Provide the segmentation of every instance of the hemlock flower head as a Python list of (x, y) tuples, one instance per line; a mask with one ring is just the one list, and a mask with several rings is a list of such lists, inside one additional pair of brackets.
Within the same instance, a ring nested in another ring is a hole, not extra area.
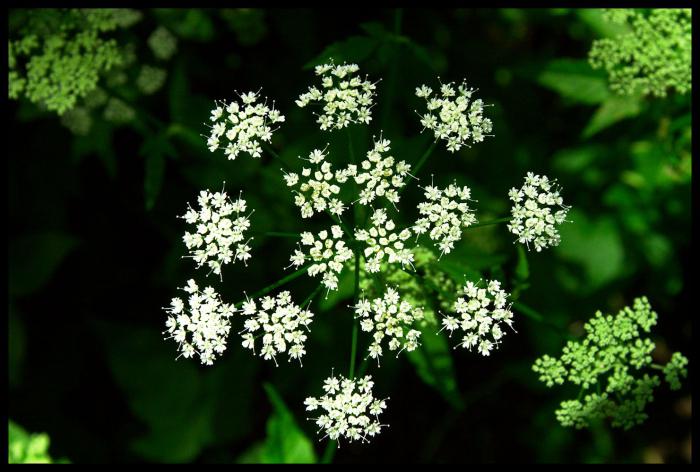
[[(244, 233), (250, 226), (249, 215), (242, 214), (246, 211), (246, 202), (241, 196), (233, 203), (224, 191), (213, 193), (205, 190), (200, 192), (198, 199), (199, 210), (195, 210), (191, 206), (182, 218), (188, 223), (197, 227), (194, 233), (186, 232), (183, 238), (184, 243), (190, 251), (190, 255), (199, 267), (205, 264), (216, 274), (221, 275), (221, 266), (241, 259), (245, 264), (251, 256), (249, 243), (251, 238), (244, 242)], [(231, 248), (235, 244), (235, 251)]]
[(691, 91), (692, 83), (691, 51), (692, 47), (692, 9), (654, 8), (649, 10), (639, 9), (609, 9), (605, 11), (604, 18), (611, 22), (626, 25), (629, 31), (612, 38), (597, 39), (593, 43), (589, 56), (589, 60), (593, 68), (604, 68), (609, 76), (610, 89), (614, 92), (623, 95), (641, 94), (665, 97), (669, 89), (684, 94)]
[(240, 313), (247, 317), (242, 333), (243, 347), (255, 351), (255, 340), (262, 336), (262, 344), (259, 355), (266, 360), (273, 359), (277, 366), (275, 355), (287, 352), (289, 359), (297, 359), (301, 362), (301, 357), (306, 353), (304, 345), (307, 338), (308, 326), (312, 321), (313, 313), (307, 309), (303, 309), (292, 302), (290, 291), (282, 291), (276, 297), (266, 296), (258, 300), (248, 300), (243, 303)]
[(410, 352), (419, 346), (418, 339), (421, 333), (413, 327), (415, 322), (423, 319), (423, 309), (419, 307), (414, 307), (408, 302), (402, 299), (396, 288), (387, 287), (384, 296), (370, 301), (362, 297), (353, 308), (357, 317), (360, 321), (362, 331), (371, 332), (373, 340), (368, 349), (369, 357), (376, 359), (383, 355), (382, 342), (388, 337), (388, 349), (393, 351), (405, 349)]
[(349, 64), (335, 65), (332, 61), (327, 64), (316, 66), (315, 71), (316, 75), (321, 77), (321, 87), (312, 86), (296, 100), (296, 104), (303, 108), (313, 102), (319, 102), (323, 104), (323, 113), (318, 115), (317, 122), (322, 130), (346, 128), (350, 123), (360, 123), (369, 124), (372, 118), (371, 113), (376, 86), (366, 78), (364, 80), (355, 75), (359, 69), (358, 64)]
[(341, 200), (337, 197), (340, 192), (340, 184), (345, 183), (349, 176), (344, 170), (333, 172), (331, 163), (325, 160), (325, 152), (315, 148), (309, 155), (308, 159), (299, 158), (311, 163), (315, 168), (303, 168), (300, 175), (292, 172), (285, 174), (284, 178), (287, 186), (292, 187), (296, 193), (295, 205), (301, 208), (301, 218), (309, 218), (316, 212), (321, 213), (327, 210), (331, 214), (340, 216), (346, 208)]
[(490, 119), (483, 116), (484, 103), (481, 99), (471, 100), (475, 89), (467, 87), (466, 80), (456, 87), (454, 82), (441, 84), (440, 91), (433, 94), (432, 89), (425, 85), (417, 88), (415, 93), (417, 97), (426, 99), (427, 111), (419, 117), (423, 130), (428, 129), (433, 131), (436, 140), (445, 140), (448, 152), (458, 151), (462, 146), (480, 142), (492, 132), (492, 123)]
[[(584, 326), (586, 336), (580, 340), (567, 342), (559, 359), (545, 355), (535, 361), (532, 369), (539, 374), (539, 379), (549, 387), (570, 382), (579, 387), (583, 393), (591, 392), (579, 399), (563, 401), (555, 414), (562, 425), (579, 429), (590, 426), (592, 421), (609, 418), (613, 427), (628, 429), (643, 422), (648, 416), (644, 411), (647, 404), (653, 400), (653, 391), (660, 383), (659, 376), (652, 371), (644, 372), (649, 368), (661, 369), (653, 365), (651, 354), (655, 347), (651, 339), (641, 337), (657, 323), (657, 314), (652, 310), (646, 297), (635, 299), (633, 307), (625, 307), (615, 316), (602, 314), (599, 310)], [(677, 351), (662, 370), (665, 378), (673, 390), (680, 388), (680, 377), (687, 377), (687, 359)]]
[(365, 267), (368, 272), (373, 273), (379, 272), (381, 263), (386, 255), (389, 263), (400, 263), (402, 267), (411, 266), (413, 261), (413, 254), (411, 250), (405, 246), (404, 242), (410, 238), (411, 234), (410, 230), (406, 228), (398, 232), (393, 232), (396, 228), (394, 222), (387, 218), (386, 209), (376, 209), (371, 217), (372, 224), (369, 230), (363, 229), (359, 229), (355, 230), (355, 240), (365, 243), (364, 255), (366, 259)]
[(351, 380), (342, 376), (332, 376), (326, 379), (323, 387), (325, 394), (319, 398), (309, 397), (305, 400), (306, 410), (310, 411), (321, 410), (321, 415), (313, 419), (319, 428), (319, 432), (325, 432), (321, 439), (328, 437), (332, 440), (346, 439), (352, 442), (359, 440), (365, 442), (381, 432), (382, 428), (387, 426), (379, 422), (378, 417), (386, 407), (386, 399), (376, 399), (373, 395), (372, 390), (374, 383), (371, 375)]
[(478, 222), (473, 211), (469, 206), (471, 192), (468, 186), (458, 187), (455, 182), (443, 190), (431, 185), (424, 188), (426, 201), (418, 205), (418, 213), (425, 216), (417, 220), (412, 229), (418, 235), (428, 232), (431, 239), (437, 242), (442, 255), (449, 253), (454, 247), (454, 243), (460, 240), (462, 235), (462, 229)]
[(222, 302), (220, 297), (212, 287), (207, 287), (201, 292), (194, 280), (190, 279), (187, 285), (181, 289), (190, 295), (186, 302), (179, 298), (173, 298), (170, 307), (164, 308), (169, 315), (166, 324), (166, 339), (174, 338), (183, 357), (187, 358), (198, 356), (202, 364), (212, 365), (214, 360), (226, 350), (226, 339), (230, 330), (230, 318), (235, 311), (233, 306)]
[(462, 290), (453, 307), (455, 314), (445, 316), (442, 320), (443, 329), (447, 330), (452, 335), (453, 331), (460, 329), (465, 333), (459, 346), (469, 349), (476, 348), (481, 355), (488, 356), (493, 349), (498, 347), (505, 332), (502, 325), (507, 324), (512, 330), (513, 315), (507, 302), (509, 295), (500, 286), (500, 282), (496, 280), (487, 280), (485, 288), (479, 287), (479, 285), (469, 281), (463, 286)]
[(308, 247), (308, 254), (302, 251), (301, 247), (294, 252), (290, 259), (293, 266), (299, 267), (308, 262), (314, 262), (308, 269), (308, 274), (314, 277), (322, 273), (322, 283), (329, 291), (338, 289), (338, 276), (342, 270), (344, 263), (353, 257), (353, 251), (348, 247), (343, 239), (343, 232), (340, 226), (334, 225), (330, 228), (330, 233), (326, 230), (320, 231), (315, 239), (311, 232), (302, 232), (300, 243), (302, 247)]
[(250, 92), (239, 95), (240, 103), (234, 100), (229, 103), (222, 101), (215, 102), (216, 107), (212, 110), (210, 120), (213, 124), (207, 143), (209, 150), (213, 152), (222, 148), (229, 160), (234, 160), (242, 151), (255, 158), (260, 157), (262, 152), (261, 142), (271, 142), (273, 132), (278, 128), (272, 128), (274, 124), (284, 122), (285, 118), (279, 111), (274, 108), (274, 102), (271, 107), (267, 105), (267, 101), (259, 102), (259, 92)]
[(360, 185), (360, 195), (359, 202), (365, 206), (380, 197), (384, 197), (394, 205), (400, 201), (398, 191), (406, 184), (405, 180), (409, 173), (411, 166), (404, 161), (397, 162), (393, 156), (383, 156), (390, 151), (390, 141), (381, 137), (374, 141), (373, 149), (367, 152), (367, 157), (360, 165), (359, 169), (354, 165), (349, 166), (347, 172), (354, 177), (356, 183)]
[(560, 236), (556, 226), (566, 221), (566, 216), (570, 207), (563, 204), (563, 200), (560, 194), (561, 188), (556, 185), (556, 180), (551, 181), (545, 176), (541, 176), (528, 172), (524, 184), (520, 189), (512, 188), (509, 192), (509, 197), (513, 204), (511, 211), (512, 219), (508, 225), (508, 230), (518, 237), (517, 242), (525, 244), (530, 249), (529, 243), (533, 243), (536, 251), (540, 252), (544, 248), (556, 246), (560, 243)]

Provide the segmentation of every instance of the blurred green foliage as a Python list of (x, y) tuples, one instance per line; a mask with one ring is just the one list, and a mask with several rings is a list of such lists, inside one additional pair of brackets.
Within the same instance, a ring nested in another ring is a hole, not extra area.
[[(687, 352), (691, 342), (690, 253), (692, 138), (690, 95), (669, 86), (665, 98), (651, 97), (638, 90), (622, 97), (613, 90), (607, 70), (592, 68), (587, 57), (595, 41), (629, 34), (629, 25), (608, 22), (599, 9), (405, 10), (336, 10), (179, 9), (130, 10), (130, 20), (94, 27), (79, 55), (119, 52), (111, 67), (96, 67), (48, 104), (46, 96), (29, 97), (24, 74), (33, 57), (43, 57), (58, 20), (87, 12), (14, 9), (9, 14), (10, 119), (8, 284), (10, 416), (29, 429), (51, 434), (53, 455), (79, 462), (314, 462), (323, 456), (313, 423), (306, 420), (302, 400), (334, 366), (346, 366), (350, 346), (352, 271), (344, 272), (339, 291), (313, 305), (317, 314), (303, 366), (270, 366), (244, 352), (233, 333), (226, 354), (210, 369), (180, 358), (162, 338), (165, 316), (161, 308), (194, 270), (181, 244), (182, 221), (176, 218), (201, 188), (243, 188), (256, 231), (251, 264), (228, 272), (223, 282), (208, 279), (230, 303), (281, 278), (295, 240), (266, 237), (264, 231), (318, 231), (322, 219), (300, 220), (276, 162), (269, 157), (231, 161), (206, 150), (205, 125), (214, 100), (232, 98), (234, 91), (262, 90), (288, 118), (271, 143), (286, 163), (328, 142), (334, 165), (346, 162), (347, 133), (320, 136), (312, 115), (293, 104), (312, 79), (308, 69), (329, 59), (358, 62), (362, 71), (380, 82), (372, 129), (352, 128), (353, 148), (362, 155), (380, 129), (392, 142), (392, 154), (416, 163), (431, 141), (420, 133), (414, 89), (418, 84), (466, 79), (491, 106), (495, 138), (453, 154), (436, 150), (420, 175), (470, 186), (480, 222), (508, 215), (507, 191), (529, 170), (558, 178), (571, 211), (558, 248), (534, 255), (516, 246), (502, 224), (471, 228), (454, 251), (438, 260), (426, 253), (416, 268), (433, 283), (419, 284), (403, 271), (386, 276), (434, 311), (445, 310), (450, 286), (483, 277), (499, 277), (515, 298), (516, 330), (497, 353), (484, 360), (452, 348), (445, 333), (436, 334), (427, 315), (420, 349), (406, 357), (383, 359), (381, 371), (368, 364), (380, 391), (391, 397), (385, 420), (391, 426), (369, 445), (343, 445), (335, 457), (338, 462), (394, 461), (449, 462), (469, 461), (632, 462), (660, 456), (665, 461), (690, 461), (689, 413), (680, 406), (688, 387), (674, 394), (659, 391), (645, 423), (623, 435), (600, 422), (581, 432), (560, 427), (553, 413), (559, 403), (579, 392), (546, 390), (531, 370), (533, 360), (582, 335), (582, 325), (594, 311), (615, 312), (645, 294), (661, 317), (652, 354), (655, 363), (667, 363), (673, 351)], [(72, 70), (52, 67), (64, 54), (54, 47), (40, 69), (50, 82), (37, 82), (45, 92), (64, 79), (74, 81)], [(413, 189), (405, 193), (396, 224), (410, 223), (421, 194)], [(76, 21), (61, 36), (61, 49), (92, 22)], [(289, 288), (302, 297), (314, 289), (316, 281), (299, 278)], [(15, 44), (34, 36), (37, 45), (20, 54)], [(357, 352), (365, 352), (368, 340), (361, 337)], [(670, 58), (686, 74), (682, 61)]]

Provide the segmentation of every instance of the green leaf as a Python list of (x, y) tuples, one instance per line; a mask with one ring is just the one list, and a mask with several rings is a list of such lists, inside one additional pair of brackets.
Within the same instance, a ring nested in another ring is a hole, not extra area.
[(49, 281), (64, 259), (78, 244), (77, 239), (65, 233), (57, 231), (49, 231), (45, 232), (27, 235), (11, 240), (9, 247), (9, 295), (14, 296), (26, 296), (39, 290)]
[(140, 150), (140, 154), (145, 157), (144, 186), (145, 204), (146, 210), (152, 209), (159, 194), (162, 186), (165, 167), (165, 156), (176, 157), (176, 150), (168, 141), (167, 132), (150, 136), (146, 139)]
[(328, 46), (316, 57), (304, 65), (303, 69), (310, 69), (318, 65), (326, 63), (331, 59), (335, 60), (336, 64), (344, 61), (351, 62), (361, 62), (370, 56), (370, 55), (379, 44), (379, 42), (376, 38), (363, 36), (351, 36), (345, 40), (333, 43)]
[(265, 391), (273, 407), (273, 413), (267, 422), (267, 439), (262, 443), (256, 444), (246, 453), (239, 458), (240, 462), (273, 463), (316, 463), (316, 455), (312, 443), (297, 425), (293, 416), (276, 390), (269, 384), (264, 384)]
[(463, 409), (463, 402), (457, 387), (450, 348), (444, 332), (436, 333), (437, 329), (435, 325), (427, 323), (420, 328), (421, 334), (421, 345), (413, 351), (407, 353), (408, 358), (414, 365), (419, 376), (424, 382), (437, 390), (455, 409)]
[(146, 460), (177, 463), (193, 461), (205, 447), (228, 443), (246, 435), (250, 428), (253, 364), (235, 352), (226, 352), (227, 356), (218, 360), (216, 365), (200, 369), (196, 360), (177, 358), (176, 344), (171, 340), (163, 340), (159, 331), (135, 326), (113, 323), (103, 323), (95, 327), (106, 348), (108, 362), (116, 382), (124, 393), (135, 416), (145, 424), (145, 433), (132, 440), (132, 449)]
[(587, 61), (583, 60), (561, 58), (550, 61), (539, 74), (536, 79), (539, 84), (556, 92), (563, 97), (581, 103), (592, 105), (602, 103), (611, 96), (608, 87), (607, 79), (604, 72), (594, 70)]
[(626, 24), (622, 24), (608, 21), (603, 18), (603, 9), (587, 8), (574, 9), (580, 20), (587, 24), (598, 36), (610, 38), (629, 32), (631, 28)]
[[(604, 217), (594, 220), (589, 218), (580, 211), (572, 210), (567, 217), (571, 222), (560, 225), (561, 243), (556, 249), (557, 253), (564, 259), (574, 262), (582, 267), (588, 285), (592, 289), (596, 289), (612, 281), (621, 275), (624, 269), (624, 247), (614, 220), (610, 217)], [(584, 290), (587, 286), (580, 285), (574, 288)]]
[(641, 103), (638, 97), (632, 96), (611, 96), (598, 108), (582, 133), (582, 138), (588, 138), (622, 120), (636, 116), (641, 112)]

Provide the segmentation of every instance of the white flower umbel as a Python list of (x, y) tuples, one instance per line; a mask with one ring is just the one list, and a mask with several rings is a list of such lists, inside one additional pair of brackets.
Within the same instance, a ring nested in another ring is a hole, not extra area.
[(202, 364), (209, 365), (226, 349), (226, 339), (230, 330), (230, 318), (235, 311), (233, 306), (222, 302), (219, 296), (212, 287), (207, 287), (201, 292), (194, 280), (190, 279), (186, 287), (181, 288), (190, 295), (186, 302), (179, 298), (173, 298), (170, 307), (164, 308), (168, 315), (166, 323), (166, 339), (174, 339), (177, 343), (182, 356), (186, 358), (198, 356)]
[(418, 235), (423, 234), (429, 231), (429, 237), (438, 244), (441, 254), (448, 254), (454, 247), (454, 243), (460, 240), (462, 236), (462, 229), (474, 224), (477, 220), (472, 210), (469, 206), (470, 196), (470, 189), (466, 186), (461, 187), (457, 186), (456, 181), (443, 190), (431, 185), (424, 188), (426, 201), (418, 205), (419, 214), (425, 215), (416, 221), (412, 231)]
[(385, 156), (390, 150), (390, 141), (381, 137), (374, 141), (373, 149), (367, 152), (367, 158), (361, 162), (359, 170), (355, 165), (348, 166), (347, 171), (360, 186), (359, 202), (365, 206), (380, 197), (384, 197), (394, 205), (399, 202), (399, 195), (398, 190), (406, 184), (405, 180), (409, 173), (411, 166), (404, 161), (397, 162), (393, 156)]
[(442, 84), (439, 92), (434, 94), (431, 88), (425, 85), (416, 89), (416, 96), (425, 99), (427, 103), (427, 111), (421, 116), (420, 122), (424, 129), (432, 130), (436, 140), (444, 140), (448, 151), (453, 152), (458, 151), (462, 146), (480, 142), (492, 132), (492, 123), (490, 119), (483, 116), (484, 103), (481, 99), (471, 100), (475, 89), (467, 87), (464, 81), (456, 87), (454, 83)]
[(300, 208), (302, 218), (309, 218), (316, 212), (320, 213), (327, 210), (331, 214), (340, 216), (346, 208), (341, 200), (337, 197), (340, 192), (340, 184), (347, 182), (349, 176), (345, 170), (337, 171), (334, 175), (331, 163), (325, 160), (326, 155), (324, 151), (316, 149), (309, 154), (308, 159), (300, 158), (311, 163), (315, 168), (303, 168), (300, 176), (295, 173), (288, 173), (283, 177), (288, 186), (293, 188), (296, 193), (295, 204)]
[(383, 355), (382, 343), (387, 337), (389, 350), (395, 351), (400, 348), (410, 352), (419, 347), (418, 339), (421, 333), (412, 327), (416, 321), (423, 319), (423, 309), (419, 307), (414, 307), (408, 302), (401, 299), (399, 293), (395, 288), (387, 287), (384, 296), (371, 301), (362, 297), (354, 307), (355, 315), (359, 319), (362, 331), (373, 333), (373, 340), (368, 349), (369, 357), (376, 359)]
[(323, 431), (325, 433), (321, 438), (329, 437), (332, 441), (344, 438), (352, 442), (359, 440), (366, 442), (372, 437), (380, 433), (382, 428), (388, 426), (379, 422), (378, 417), (386, 407), (386, 399), (375, 399), (372, 392), (374, 383), (371, 376), (367, 375), (362, 378), (351, 380), (342, 376), (332, 376), (325, 380), (323, 388), (326, 393), (319, 398), (309, 397), (305, 400), (306, 410), (310, 411), (321, 410), (321, 414), (316, 418), (311, 418), (319, 428), (319, 433)]
[(213, 152), (222, 148), (228, 159), (233, 160), (243, 151), (255, 158), (260, 157), (262, 151), (261, 142), (270, 142), (274, 131), (273, 125), (284, 122), (285, 118), (274, 106), (267, 106), (267, 101), (259, 102), (259, 92), (250, 92), (239, 95), (240, 103), (235, 100), (228, 103), (224, 101), (217, 101), (211, 113), (211, 130), (207, 143), (209, 150)]
[[(329, 290), (338, 290), (338, 276), (342, 270), (344, 263), (353, 257), (353, 251), (348, 247), (343, 239), (343, 232), (340, 226), (334, 225), (329, 232), (325, 230), (320, 231), (315, 239), (311, 232), (305, 232), (301, 234), (300, 248), (296, 250), (290, 259), (293, 266), (299, 267), (308, 262), (314, 263), (307, 269), (310, 276), (322, 275), (322, 284)], [(303, 252), (301, 248), (308, 249), (308, 253)]]
[(287, 352), (289, 359), (297, 359), (301, 362), (301, 357), (306, 353), (304, 345), (307, 338), (308, 326), (312, 321), (313, 313), (307, 309), (303, 309), (292, 302), (290, 291), (282, 291), (276, 297), (266, 296), (258, 300), (248, 300), (243, 303), (240, 313), (248, 318), (244, 321), (244, 330), (242, 331), (243, 347), (255, 351), (255, 340), (262, 336), (262, 346), (259, 354), (266, 360), (272, 359), (277, 366), (275, 355)]
[(364, 255), (366, 259), (365, 269), (371, 273), (380, 272), (381, 264), (386, 255), (389, 263), (400, 263), (402, 267), (408, 266), (412, 266), (414, 256), (411, 250), (405, 246), (404, 242), (411, 237), (411, 231), (407, 228), (402, 230), (398, 233), (394, 231), (396, 229), (395, 224), (392, 220), (387, 218), (386, 209), (376, 209), (371, 217), (371, 225), (369, 229), (359, 229), (355, 231), (355, 239), (365, 243)]
[[(182, 239), (198, 267), (207, 264), (215, 274), (221, 275), (221, 266), (240, 259), (245, 264), (250, 257), (250, 238), (244, 242), (244, 233), (250, 226), (249, 215), (242, 214), (246, 211), (246, 201), (241, 198), (242, 191), (235, 203), (231, 201), (225, 191), (213, 193), (205, 190), (200, 192), (198, 199), (199, 209), (195, 210), (188, 204), (189, 209), (182, 217), (188, 223), (197, 227), (194, 233), (186, 232)], [(231, 248), (235, 244), (235, 251)]]
[(317, 114), (317, 122), (322, 130), (346, 128), (350, 123), (360, 123), (369, 124), (372, 118), (371, 113), (375, 94), (376, 84), (355, 75), (360, 68), (355, 64), (349, 64), (335, 65), (332, 61), (327, 64), (316, 66), (315, 71), (316, 75), (321, 77), (321, 87), (312, 86), (296, 100), (296, 104), (302, 108), (314, 102), (320, 102), (323, 106), (323, 114)]
[(482, 356), (489, 356), (492, 349), (498, 347), (504, 334), (503, 324), (507, 324), (512, 330), (513, 315), (507, 302), (509, 295), (500, 286), (500, 282), (494, 280), (486, 281), (486, 288), (481, 288), (476, 284), (470, 281), (464, 285), (454, 305), (455, 314), (444, 316), (442, 320), (443, 329), (449, 331), (450, 337), (455, 330), (461, 330), (465, 333), (459, 345), (470, 350), (475, 347)]
[(508, 225), (508, 230), (517, 236), (517, 242), (525, 244), (529, 250), (532, 242), (537, 252), (545, 248), (558, 245), (561, 239), (556, 226), (565, 221), (570, 207), (563, 204), (563, 200), (560, 194), (561, 188), (556, 185), (556, 180), (551, 181), (545, 176), (534, 175), (531, 171), (527, 173), (524, 184), (520, 189), (512, 188), (509, 192), (509, 197), (513, 204), (511, 210), (512, 219)]

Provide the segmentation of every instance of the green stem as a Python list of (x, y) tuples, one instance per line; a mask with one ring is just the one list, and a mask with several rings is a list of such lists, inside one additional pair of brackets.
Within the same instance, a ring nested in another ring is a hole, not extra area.
[(433, 141), (429, 147), (421, 157), (413, 169), (412, 169), (414, 177), (417, 177), (420, 171), (426, 162), (428, 158), (432, 153), (437, 144), (437, 141)]
[(285, 169), (286, 170), (290, 171), (292, 169), (291, 168), (279, 155), (272, 147), (271, 145), (263, 141), (262, 140), (262, 145), (267, 152), (269, 153), (282, 164)]
[[(350, 379), (354, 379), (357, 346), (357, 342), (359, 327), (359, 322), (356, 318), (353, 322), (352, 339), (350, 359), (349, 376)], [(358, 249), (355, 247), (355, 269), (354, 290), (353, 299), (356, 306), (359, 298), (359, 279), (360, 261)]]
[(297, 233), (285, 232), (270, 231), (266, 232), (260, 231), (251, 231), (252, 234), (256, 235), (276, 237), (291, 238), (299, 238), (301, 234)]
[(319, 284), (306, 299), (302, 302), (300, 306), (304, 308), (310, 304), (321, 289), (323, 285)]
[[(299, 277), (308, 271), (310, 265), (308, 265), (292, 273), (273, 283), (254, 293), (247, 298), (251, 299), (257, 298), (263, 296), (277, 288)], [(241, 301), (233, 305), (237, 308), (241, 306), (245, 301)]]
[(527, 317), (552, 329), (567, 339), (572, 340), (576, 338), (570, 334), (562, 327), (548, 319), (543, 315), (532, 308), (522, 303), (517, 301), (513, 303), (513, 307), (517, 309), (520, 313)]
[(511, 217), (504, 217), (494, 220), (492, 220), (468, 226), (466, 229), (470, 229), (484, 226), (488, 226), (502, 223), (506, 223), (511, 221)]

